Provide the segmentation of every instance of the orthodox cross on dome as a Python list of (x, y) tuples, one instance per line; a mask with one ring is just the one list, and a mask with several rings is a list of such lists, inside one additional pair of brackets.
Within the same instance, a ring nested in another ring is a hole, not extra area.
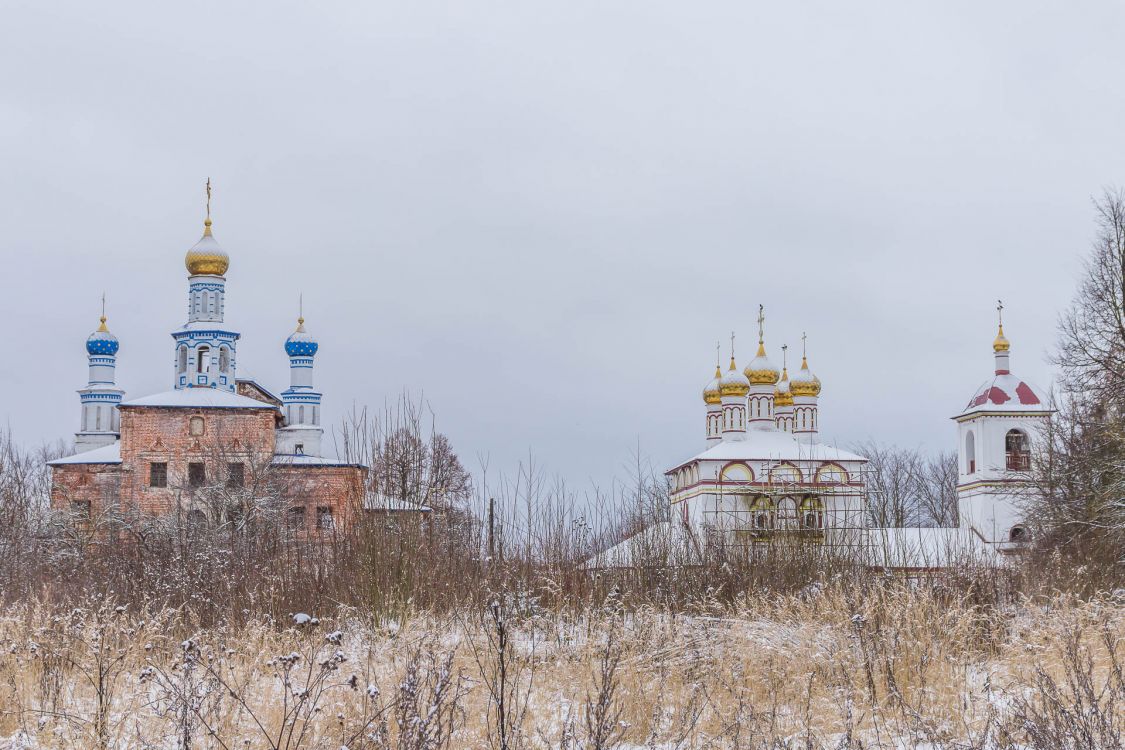
[(998, 322), (1001, 327), (1002, 325), (1002, 315), (1003, 305), (1002, 300), (998, 300), (997, 308), (998, 316)]
[(787, 369), (787, 351), (788, 345), (786, 344), (781, 347), (783, 354), (783, 369)]
[(304, 320), (303, 315), (303, 292), (299, 292), (299, 316), (298, 320), (299, 324), (303, 324)]
[(802, 355), (803, 359), (807, 358), (807, 335), (804, 331), (801, 338), (802, 342)]
[(764, 323), (765, 319), (764, 312), (764, 305), (760, 304), (759, 307), (759, 312), (757, 320), (758, 324), (759, 340), (761, 346), (764, 342)]
[(731, 343), (731, 353), (730, 368), (732, 371), (736, 369), (735, 360), (735, 333), (733, 330), (730, 337)]
[(211, 227), (212, 223), (210, 211), (210, 206), (212, 194), (211, 182), (208, 176), (205, 186), (206, 199), (205, 204), (206, 208), (204, 236), (211, 236)]
[(720, 366), (721, 362), (721, 342), (717, 340), (716, 343), (716, 364), (717, 370)]
[(103, 291), (101, 299), (101, 308), (100, 325), (98, 331), (100, 332), (107, 331), (106, 324), (107, 317), (106, 316), (106, 293)]

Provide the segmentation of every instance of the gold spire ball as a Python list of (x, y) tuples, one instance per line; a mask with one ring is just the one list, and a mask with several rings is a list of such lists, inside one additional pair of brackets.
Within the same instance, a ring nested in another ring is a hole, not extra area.
[(223, 276), (229, 267), (229, 257), (213, 237), (211, 227), (212, 223), (210, 214), (211, 187), (209, 177), (206, 184), (206, 213), (203, 236), (185, 255), (185, 264), (190, 275), (206, 275)]
[(1006, 352), (1010, 350), (1010, 343), (1004, 334), (1002, 322), (1002, 310), (1003, 308), (1002, 301), (998, 301), (997, 311), (998, 313), (998, 333), (993, 343), (994, 352), (998, 353), (1002, 352)]

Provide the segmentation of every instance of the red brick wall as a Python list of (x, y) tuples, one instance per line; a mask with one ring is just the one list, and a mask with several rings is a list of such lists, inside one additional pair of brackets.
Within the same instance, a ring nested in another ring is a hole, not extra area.
[(349, 528), (359, 517), (362, 506), (366, 469), (354, 466), (275, 466), (275, 475), (281, 489), (281, 496), (287, 500), (290, 507), (304, 507), (304, 531), (311, 533), (331, 531), (317, 528), (318, 508), (330, 508), (337, 531)]
[[(188, 483), (188, 463), (204, 463), (206, 482), (225, 481), (228, 463), (245, 463), (248, 478), (254, 469), (268, 463), (273, 454), (276, 409), (191, 409), (148, 407), (123, 407), (121, 411), (121, 454), (123, 470), (122, 497), (131, 507), (145, 513), (162, 514), (171, 511)], [(168, 463), (168, 488), (150, 488), (150, 465), (153, 461)], [(203, 418), (203, 435), (192, 435), (190, 429), (192, 417)]]
[(70, 464), (53, 467), (52, 475), (51, 504), (54, 510), (79, 510), (81, 503), (87, 503), (90, 513), (96, 515), (101, 513), (116, 502), (120, 494), (122, 473), (120, 464)]
[[(91, 513), (100, 513), (118, 498), (122, 509), (157, 515), (173, 512), (179, 500), (186, 508), (194, 490), (189, 485), (189, 463), (203, 463), (206, 486), (222, 485), (227, 479), (229, 463), (242, 463), (247, 484), (267, 479), (291, 507), (304, 507), (304, 531), (317, 534), (318, 508), (330, 508), (337, 531), (347, 528), (360, 516), (366, 470), (356, 466), (270, 466), (275, 446), (276, 409), (189, 409), (158, 407), (125, 407), (121, 409), (121, 464), (65, 465), (53, 467), (52, 506), (60, 510), (70, 509), (74, 501), (89, 501)], [(167, 463), (167, 488), (150, 487), (150, 463)], [(192, 417), (203, 418), (203, 434), (191, 434)]]

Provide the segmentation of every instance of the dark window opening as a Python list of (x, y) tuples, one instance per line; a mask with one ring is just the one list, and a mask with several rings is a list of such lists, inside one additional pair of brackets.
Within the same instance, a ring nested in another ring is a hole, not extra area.
[(188, 463), (188, 482), (191, 487), (200, 487), (204, 485), (206, 480), (205, 467), (203, 463), (196, 462)]
[(294, 451), (296, 455), (303, 455), (304, 451), (303, 444), (295, 444)]
[(316, 522), (317, 529), (324, 530), (330, 530), (334, 528), (333, 508), (326, 506), (318, 506)]
[(91, 514), (91, 503), (87, 500), (76, 500), (71, 502), (71, 509), (74, 514), (80, 517), (84, 520), (89, 518)]
[(287, 523), (289, 530), (294, 531), (299, 531), (305, 528), (305, 507), (293, 507), (288, 510)]
[(240, 463), (232, 463), (228, 465), (228, 471), (227, 486), (233, 488), (242, 488), (245, 484), (245, 479), (244, 464)]
[(154, 462), (150, 464), (150, 478), (149, 483), (150, 487), (162, 488), (167, 487), (167, 462)]
[(1022, 526), (1013, 526), (1009, 533), (1009, 541), (1014, 542), (1023, 542), (1027, 540), (1028, 536), (1026, 528)]

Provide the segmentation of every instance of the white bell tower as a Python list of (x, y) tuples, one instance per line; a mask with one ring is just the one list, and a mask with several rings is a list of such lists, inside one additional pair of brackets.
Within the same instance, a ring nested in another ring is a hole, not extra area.
[[(1014, 550), (1028, 540), (1028, 531), (1021, 521), (1021, 502), (1031, 488), (1032, 446), (1052, 413), (1031, 385), (1012, 374), (1009, 366), (1010, 344), (1004, 333), (1001, 319), (994, 343), (994, 375), (977, 390), (961, 414), (953, 418), (958, 427), (958, 507), (961, 527), (969, 529), (983, 541), (996, 545), (1002, 551)], [(997, 305), (998, 314), (1002, 314), (1002, 304)]]

